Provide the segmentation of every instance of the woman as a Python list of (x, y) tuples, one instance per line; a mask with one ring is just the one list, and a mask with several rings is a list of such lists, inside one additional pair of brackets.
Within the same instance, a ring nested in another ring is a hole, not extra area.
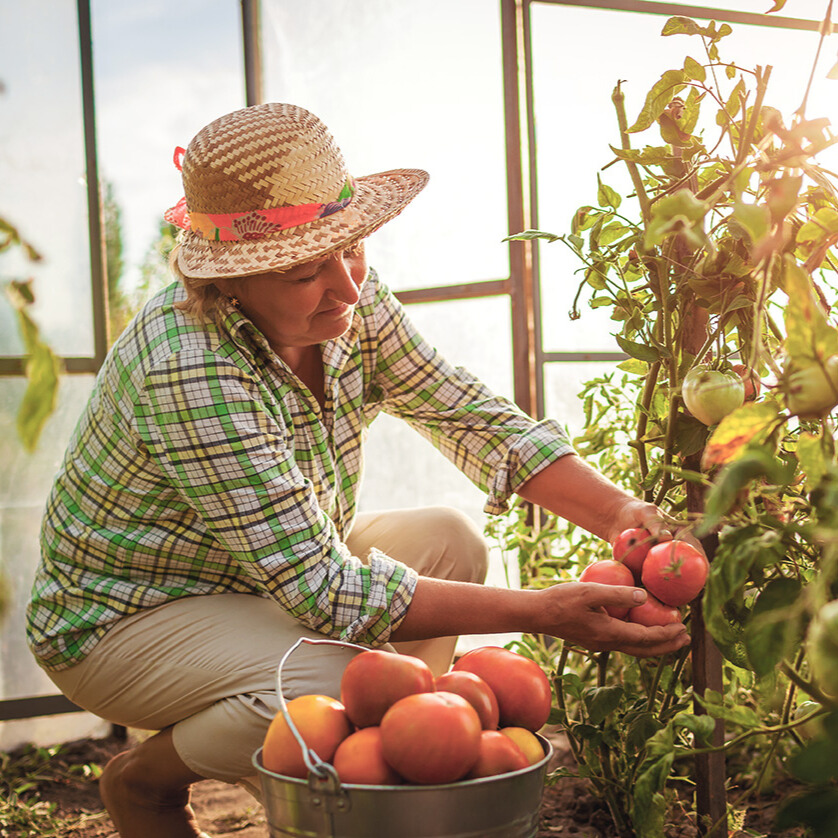
[[(172, 264), (180, 280), (149, 302), (114, 345), (72, 440), (48, 502), (42, 533), (43, 554), (29, 610), (29, 638), (35, 655), (61, 690), (81, 706), (113, 722), (160, 732), (110, 762), (101, 779), (101, 794), (121, 836), (200, 836), (189, 802), (189, 786), (204, 777), (248, 784), (250, 760), (275, 712), (275, 667), (280, 656), (301, 635), (336, 637), (373, 647), (389, 643), (425, 659), (437, 674), (449, 668), (457, 634), (523, 631), (554, 635), (586, 646), (646, 655), (675, 651), (689, 641), (682, 626), (647, 628), (608, 618), (604, 605), (634, 605), (646, 596), (639, 590), (573, 582), (534, 592), (483, 587), (487, 552), (479, 533), (464, 516), (441, 508), (355, 515), (366, 427), (381, 409), (406, 419), (488, 494), (487, 512), (500, 513), (513, 493), (562, 515), (609, 541), (628, 527), (645, 526), (658, 538), (668, 538), (660, 512), (612, 485), (577, 458), (557, 423), (534, 421), (439, 356), (415, 331), (399, 305), (366, 264), (362, 239), (402, 210), (426, 184), (426, 172), (399, 170), (352, 180), (328, 131), (316, 117), (295, 105), (267, 104), (230, 113), (199, 131), (182, 157), (185, 200), (169, 216), (186, 228)], [(352, 652), (343, 648), (303, 646), (282, 675), (288, 698), (307, 693), (339, 694), (340, 675)]]

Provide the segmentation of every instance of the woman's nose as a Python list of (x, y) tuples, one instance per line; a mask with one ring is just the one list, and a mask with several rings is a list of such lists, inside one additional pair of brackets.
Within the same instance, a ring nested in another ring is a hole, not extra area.
[(364, 278), (362, 274), (356, 276), (352, 269), (353, 265), (349, 260), (345, 259), (342, 253), (338, 253), (330, 261), (328, 266), (331, 290), (336, 299), (346, 304), (353, 305), (357, 303), (360, 297), (360, 288)]

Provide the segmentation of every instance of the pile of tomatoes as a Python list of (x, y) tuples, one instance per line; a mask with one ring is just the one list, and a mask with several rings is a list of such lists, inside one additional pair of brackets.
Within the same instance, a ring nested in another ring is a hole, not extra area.
[[(444, 784), (525, 769), (545, 759), (544, 749), (535, 733), (547, 722), (552, 702), (552, 690), (545, 674), (535, 661), (501, 647), (485, 646), (463, 654), (448, 672), (436, 678), (422, 659), (381, 650), (362, 650), (347, 666), (341, 679), (341, 701), (325, 695), (303, 695), (286, 703), (288, 713), (306, 745), (323, 761), (333, 764), (341, 783), (371, 785)], [(309, 775), (300, 747), (282, 711), (272, 721), (263, 744), (262, 761), (266, 769), (290, 777), (305, 778)]]
[(648, 626), (665, 625), (681, 621), (680, 607), (692, 601), (701, 591), (705, 585), (710, 565), (703, 553), (688, 542), (676, 539), (657, 543), (648, 531), (642, 528), (624, 530), (613, 543), (613, 558), (594, 562), (586, 567), (580, 576), (580, 581), (625, 586), (641, 586), (647, 590), (647, 600), (634, 608), (607, 607), (606, 611), (613, 617)]

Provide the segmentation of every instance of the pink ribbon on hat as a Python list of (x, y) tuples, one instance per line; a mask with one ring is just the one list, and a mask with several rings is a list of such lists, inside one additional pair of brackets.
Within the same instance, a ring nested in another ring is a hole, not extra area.
[[(240, 241), (257, 240), (281, 230), (288, 229), (325, 217), (341, 210), (350, 204), (355, 192), (355, 180), (349, 176), (335, 201), (330, 202), (278, 207), (230, 213), (198, 213), (189, 211), (184, 197), (164, 213), (165, 220), (182, 229), (192, 231), (206, 240), (215, 241)], [(177, 169), (181, 170), (185, 149), (176, 147), (173, 160)]]

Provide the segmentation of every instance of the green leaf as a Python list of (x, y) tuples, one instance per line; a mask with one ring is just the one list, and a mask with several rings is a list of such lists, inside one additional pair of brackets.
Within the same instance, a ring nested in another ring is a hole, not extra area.
[(798, 229), (796, 238), (799, 243), (810, 243), (814, 244), (824, 241), (831, 235), (838, 232), (838, 211), (832, 207), (821, 207)]
[(824, 787), (804, 792), (785, 801), (777, 815), (774, 827), (779, 830), (785, 830), (795, 826), (805, 826), (812, 830), (810, 838), (835, 838), (835, 825), (838, 821), (838, 788)]
[(673, 99), (686, 85), (687, 77), (683, 70), (668, 70), (662, 74), (661, 78), (653, 86), (648, 93), (643, 107), (640, 114), (634, 124), (628, 129), (628, 133), (635, 133), (649, 128), (657, 119)]
[(646, 712), (639, 714), (630, 724), (626, 736), (626, 742), (629, 747), (638, 750), (644, 747), (649, 739), (663, 727), (661, 723), (652, 713)]
[(664, 824), (666, 808), (666, 800), (661, 792), (670, 773), (674, 759), (674, 752), (665, 755), (650, 763), (638, 776), (631, 794), (631, 813), (632, 823), (638, 838), (660, 838), (664, 833)]
[(684, 62), (684, 71), (688, 78), (694, 80), (702, 82), (706, 80), (706, 71), (703, 65), (688, 55)]
[(655, 348), (629, 340), (619, 335), (615, 335), (616, 342), (624, 352), (633, 358), (649, 363), (653, 363), (661, 359), (661, 354)]
[(639, 164), (648, 166), (655, 165), (660, 165), (673, 159), (673, 155), (670, 149), (665, 146), (645, 146), (642, 150), (634, 149), (620, 149), (613, 146), (609, 146), (618, 158)]
[(622, 700), (624, 693), (623, 686), (616, 685), (596, 688), (586, 691), (585, 700), (591, 724), (599, 725), (616, 710)]
[(784, 314), (787, 335), (784, 348), (791, 364), (802, 367), (817, 363), (821, 364), (838, 352), (838, 330), (830, 324), (813, 290), (809, 276), (804, 269), (798, 266), (790, 254), (784, 256), (784, 270), (783, 275), (788, 301)]
[(649, 368), (649, 362), (640, 361), (639, 359), (630, 358), (617, 364), (617, 369), (635, 376), (645, 376)]
[(660, 244), (670, 235), (681, 234), (685, 235), (689, 243), (697, 247), (703, 246), (706, 241), (703, 225), (705, 216), (709, 209), (706, 202), (699, 200), (688, 188), (683, 188), (653, 204), (649, 223), (644, 238), (644, 247), (649, 249)]
[(748, 487), (751, 482), (760, 477), (765, 477), (769, 483), (779, 484), (783, 482), (785, 475), (784, 468), (771, 451), (767, 451), (762, 446), (750, 447), (737, 459), (729, 463), (722, 468), (706, 496), (704, 517), (701, 523), (696, 529), (696, 534), (700, 537), (713, 531), (738, 501), (740, 492)]
[(672, 723), (675, 727), (682, 727), (689, 730), (694, 734), (697, 746), (709, 745), (716, 727), (716, 722), (711, 716), (704, 714), (695, 714), (683, 712), (678, 714), (673, 718)]
[(622, 199), (620, 195), (612, 188), (602, 182), (599, 174), (597, 172), (597, 181), (598, 185), (597, 196), (597, 200), (600, 207), (611, 207), (615, 209), (619, 208)]
[(503, 238), (502, 241), (523, 241), (541, 239), (551, 242), (561, 239), (560, 235), (550, 233), (536, 230), (527, 230)]
[(801, 583), (795, 579), (782, 578), (770, 580), (757, 599), (745, 632), (744, 639), (751, 667), (758, 676), (762, 677), (770, 673), (783, 658), (788, 656), (801, 639), (798, 616), (800, 610), (795, 607), (801, 591)]
[(823, 437), (819, 434), (803, 432), (798, 436), (796, 452), (801, 470), (805, 477), (805, 485), (808, 492), (814, 490), (828, 471), (829, 460), (824, 452)]
[(738, 200), (734, 205), (732, 216), (741, 228), (747, 235), (752, 245), (761, 241), (770, 232), (771, 220), (769, 212), (765, 205), (748, 204)]

